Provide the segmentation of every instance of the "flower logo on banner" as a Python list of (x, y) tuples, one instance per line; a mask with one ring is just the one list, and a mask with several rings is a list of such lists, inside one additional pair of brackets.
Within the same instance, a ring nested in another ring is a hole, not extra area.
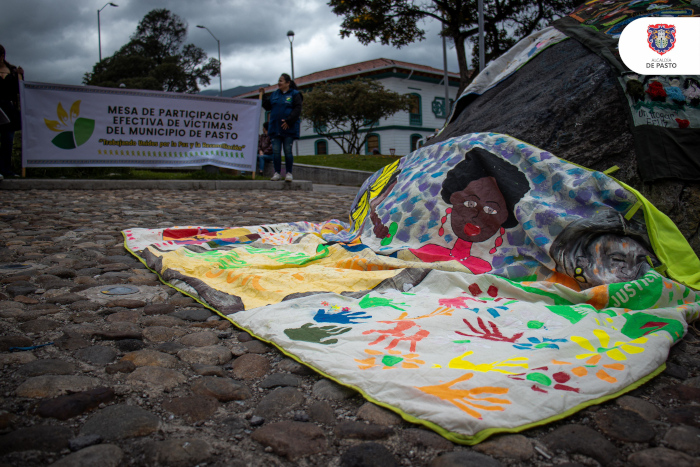
[(647, 40), (651, 49), (661, 55), (662, 55), (670, 51), (674, 47), (676, 40), (676, 29), (674, 25), (660, 24), (653, 25), (649, 25), (647, 29), (648, 38)]
[(73, 149), (87, 142), (93, 133), (95, 125), (95, 120), (83, 118), (78, 118), (80, 110), (80, 100), (73, 102), (70, 108), (70, 112), (67, 112), (59, 101), (57, 108), (57, 114), (58, 120), (52, 120), (44, 119), (46, 126), (52, 131), (60, 133), (51, 141), (55, 146), (62, 149)]

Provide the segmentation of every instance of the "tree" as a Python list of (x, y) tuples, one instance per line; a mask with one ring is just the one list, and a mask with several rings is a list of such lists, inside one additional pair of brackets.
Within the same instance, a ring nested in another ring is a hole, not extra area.
[(83, 79), (84, 84), (108, 87), (118, 87), (123, 83), (126, 88), (195, 93), (199, 91), (199, 84), (206, 85), (210, 84), (210, 78), (219, 74), (219, 62), (215, 59), (207, 60), (207, 55), (202, 49), (192, 44), (183, 45), (187, 30), (187, 25), (180, 17), (165, 9), (156, 9), (149, 12), (140, 22), (130, 40), (113, 55), (94, 65), (92, 72), (86, 73)]
[[(457, 55), (460, 75), (460, 94), (470, 81), (465, 44), (465, 39), (471, 39), (473, 47), (473, 57), (479, 57), (476, 42), (478, 35), (478, 13), (477, 0), (427, 0), (423, 1), (407, 0), (329, 0), (333, 13), (344, 17), (339, 35), (344, 38), (354, 34), (363, 45), (378, 41), (385, 45), (392, 45), (399, 48), (425, 38), (425, 31), (418, 26), (418, 20), (432, 18), (442, 23), (441, 34), (454, 42)], [(484, 0), (486, 62), (496, 58), (506, 51), (520, 39), (545, 26), (554, 19), (571, 11), (578, 3), (571, 0)], [(478, 60), (472, 60), (473, 64), (478, 72)]]
[(302, 116), (318, 134), (336, 142), (346, 154), (355, 154), (359, 153), (372, 129), (378, 124), (379, 120), (403, 110), (409, 110), (412, 97), (387, 90), (379, 81), (368, 79), (358, 79), (349, 82), (333, 84), (323, 84), (314, 87), (312, 91), (305, 94)]

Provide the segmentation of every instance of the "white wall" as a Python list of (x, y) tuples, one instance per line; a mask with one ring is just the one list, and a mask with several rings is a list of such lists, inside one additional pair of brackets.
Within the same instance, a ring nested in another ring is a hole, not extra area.
[[(385, 154), (390, 154), (390, 148), (395, 149), (395, 155), (407, 155), (410, 151), (411, 135), (417, 134), (424, 138), (433, 133), (435, 129), (443, 128), (445, 122), (445, 118), (436, 117), (432, 110), (433, 100), (437, 97), (444, 99), (444, 85), (409, 79), (390, 77), (379, 80), (388, 89), (402, 94), (411, 93), (418, 94), (421, 98), (421, 126), (411, 125), (408, 112), (400, 112), (385, 119), (381, 119), (378, 125), (379, 130), (372, 130), (380, 136), (380, 153)], [(338, 154), (343, 153), (339, 146), (329, 138), (323, 138), (315, 133), (306, 122), (302, 121), (301, 128), (301, 139), (297, 142), (299, 155), (310, 155), (315, 154), (315, 142), (319, 139), (327, 139), (328, 154)], [(455, 99), (457, 89), (454, 85), (449, 87), (449, 95), (451, 99)], [(399, 126), (404, 128), (381, 128)], [(260, 122), (264, 121), (264, 111)], [(304, 137), (312, 136), (312, 138), (305, 139)], [(260, 131), (262, 133), (262, 122)]]

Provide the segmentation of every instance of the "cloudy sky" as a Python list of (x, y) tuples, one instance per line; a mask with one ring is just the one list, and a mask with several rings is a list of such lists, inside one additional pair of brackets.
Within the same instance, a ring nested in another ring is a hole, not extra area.
[[(376, 58), (394, 59), (443, 68), (442, 47), (438, 24), (430, 19), (421, 25), (426, 31), (426, 40), (398, 49), (377, 44), (364, 46), (354, 37), (343, 39), (339, 37), (341, 18), (333, 14), (324, 0), (294, 0), (282, 1), (260, 0), (114, 0), (118, 7), (107, 6), (100, 14), (101, 25), (102, 57), (110, 56), (129, 40), (140, 20), (152, 9), (165, 8), (178, 15), (188, 24), (188, 34), (185, 42), (200, 46), (211, 57), (217, 57), (217, 43), (206, 30), (195, 28), (200, 24), (208, 27), (221, 43), (223, 88), (276, 82), (281, 72), (290, 72), (290, 45), (286, 35), (288, 30), (294, 30), (294, 70), (297, 77), (317, 71)], [(2, 0), (2, 14), (0, 18), (0, 43), (7, 49), (7, 62), (24, 67), (27, 81), (67, 84), (81, 84), (84, 73), (90, 71), (98, 58), (97, 10), (104, 6), (105, 0), (94, 2), (90, 0)], [(458, 72), (456, 53), (448, 41), (448, 70)], [(219, 89), (218, 76), (206, 89)]]

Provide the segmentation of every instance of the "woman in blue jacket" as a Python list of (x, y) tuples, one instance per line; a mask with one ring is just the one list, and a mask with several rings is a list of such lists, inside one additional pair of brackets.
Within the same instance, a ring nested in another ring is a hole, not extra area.
[[(284, 146), (286, 174), (285, 181), (293, 181), (292, 170), (293, 164), (292, 141), (300, 137), (300, 119), (303, 97), (296, 85), (288, 74), (283, 73), (278, 80), (278, 90), (274, 91), (269, 99), (264, 99), (262, 105), (264, 109), (271, 111), (270, 116), (268, 133), (272, 140), (273, 156), (273, 163), (275, 172), (271, 180), (275, 181), (280, 179), (281, 165), (281, 151)], [(263, 87), (259, 90), (264, 92)]]

